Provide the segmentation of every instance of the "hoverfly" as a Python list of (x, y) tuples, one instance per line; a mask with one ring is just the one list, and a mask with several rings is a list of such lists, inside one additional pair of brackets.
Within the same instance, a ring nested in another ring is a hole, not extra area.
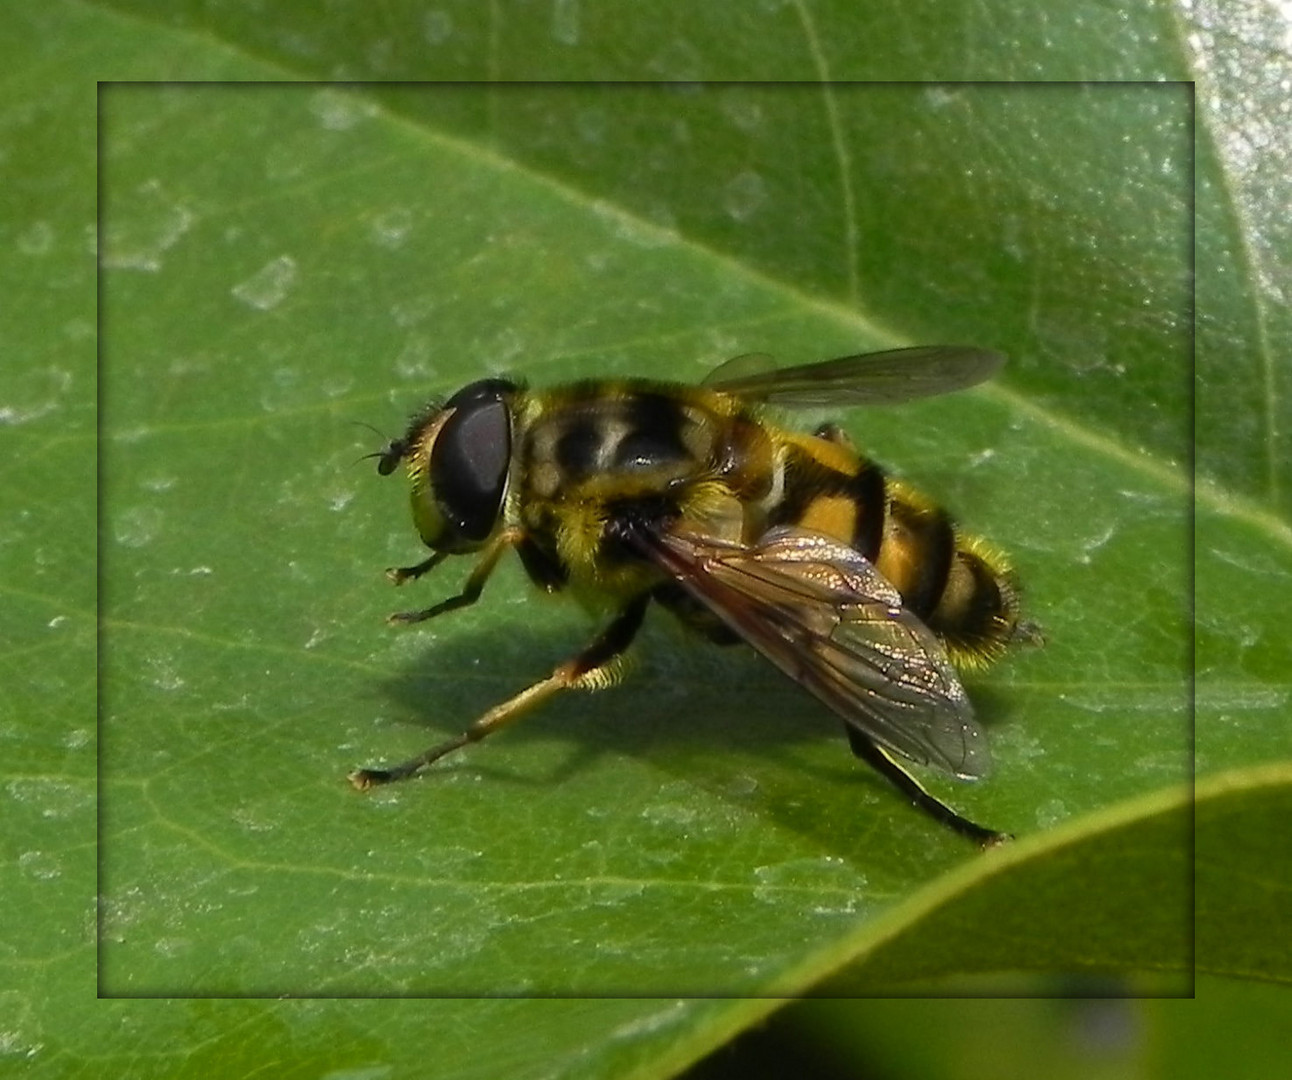
[(934, 819), (986, 846), (1006, 836), (968, 820), (927, 792), (894, 755), (968, 779), (986, 775), (988, 746), (954, 666), (985, 664), (1014, 641), (1039, 640), (1037, 628), (1021, 621), (1015, 585), (1003, 561), (979, 540), (958, 534), (948, 514), (859, 455), (839, 428), (829, 424), (808, 435), (769, 422), (765, 406), (845, 406), (903, 401), (969, 387), (993, 376), (1004, 357), (979, 349), (946, 346), (896, 349), (781, 370), (749, 371), (750, 357), (729, 361), (698, 386), (633, 379), (588, 381), (537, 391), (501, 378), (483, 378), (414, 417), (404, 435), (375, 455), (382, 476), (405, 464), (415, 525), (432, 555), (419, 564), (387, 571), (396, 585), (421, 577), (451, 555), (476, 554), (478, 559), (461, 592), (427, 609), (391, 615), (392, 623), (416, 623), (475, 603), (503, 554), (514, 549), (533, 584), (549, 592), (566, 590), (609, 606), (614, 613), (596, 639), (545, 677), (477, 718), (461, 734), (394, 768), (356, 770), (349, 778), (359, 788), (406, 778), (454, 750), (492, 734), (561, 690), (608, 688), (653, 601), (714, 643), (746, 642), (841, 717), (853, 750)]

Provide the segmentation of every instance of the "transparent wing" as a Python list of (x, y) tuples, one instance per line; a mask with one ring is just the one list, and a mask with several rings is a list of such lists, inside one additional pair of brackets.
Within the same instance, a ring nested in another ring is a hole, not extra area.
[(749, 380), (760, 380), (776, 372), (777, 366), (772, 356), (764, 353), (746, 353), (728, 359), (710, 371), (703, 381), (702, 385), (724, 389), (724, 385)]
[(965, 691), (935, 634), (901, 604), (900, 595), (861, 554), (820, 534), (784, 526), (770, 531), (755, 545), (747, 547), (687, 533), (634, 533), (635, 544), (754, 648), (875, 743), (920, 764), (934, 766), (966, 779), (984, 777), (990, 769), (990, 753)]
[(943, 394), (975, 385), (992, 377), (1002, 366), (1006, 357), (993, 351), (963, 346), (919, 346), (851, 356), (807, 365), (776, 370), (751, 370), (765, 360), (759, 353), (738, 357), (719, 366), (703, 381), (706, 387), (757, 401), (792, 407), (823, 407), (870, 404), (888, 404)]

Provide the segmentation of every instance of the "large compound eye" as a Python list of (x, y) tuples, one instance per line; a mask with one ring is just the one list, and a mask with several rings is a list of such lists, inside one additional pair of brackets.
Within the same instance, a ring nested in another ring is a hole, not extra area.
[(488, 379), (471, 384), (445, 402), (444, 410), (451, 413), (435, 439), (430, 461), (430, 487), (446, 518), (460, 539), (472, 543), (483, 543), (493, 530), (501, 513), (511, 455), (511, 430), (509, 405), (506, 398), (516, 390), (516, 385), (501, 379)]

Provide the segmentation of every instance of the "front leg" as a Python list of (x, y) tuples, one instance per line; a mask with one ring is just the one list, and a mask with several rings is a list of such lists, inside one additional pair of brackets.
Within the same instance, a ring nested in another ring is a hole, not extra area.
[(443, 552), (436, 552), (421, 563), (408, 567), (394, 567), (386, 569), (386, 577), (395, 585), (401, 585), (410, 580), (415, 580), (432, 569), (449, 556)]
[[(504, 531), (490, 543), (469, 576), (460, 594), (449, 598), (427, 609), (394, 613), (388, 616), (388, 622), (394, 624), (406, 624), (424, 621), (450, 611), (469, 606), (477, 601), (482, 593), (484, 585), (496, 567), (503, 554), (518, 541), (519, 537), (514, 531)], [(397, 585), (420, 576), (439, 564), (448, 555), (438, 552), (414, 567), (389, 569), (386, 575)]]

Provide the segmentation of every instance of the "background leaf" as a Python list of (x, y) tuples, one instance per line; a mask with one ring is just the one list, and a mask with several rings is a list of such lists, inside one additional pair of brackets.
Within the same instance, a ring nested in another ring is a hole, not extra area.
[[(553, 1049), (539, 1064), (577, 1075), (668, 1074), (764, 1012), (767, 1003), (688, 1003), (664, 1014), (654, 1002), (471, 1006), (459, 1014), (420, 1003), (230, 1002), (85, 1002), (93, 930), (89, 902), (91, 795), (89, 569), (90, 263), (95, 78), (416, 76), (428, 58), (503, 77), (529, 62), (551, 72), (570, 59), (598, 78), (653, 63), (661, 74), (692, 76), (757, 67), (762, 78), (785, 74), (898, 78), (1015, 73), (1031, 77), (1200, 77), (1198, 158), (1199, 464), (1203, 477), (1198, 531), (1199, 765), (1214, 771), (1288, 757), (1286, 664), (1277, 663), (1285, 636), (1271, 584), (1286, 581), (1289, 538), (1278, 438), (1286, 436), (1288, 307), (1278, 289), (1292, 245), (1280, 241), (1291, 175), (1278, 131), (1278, 86), (1289, 65), (1279, 13), (1250, 3), (1227, 7), (1154, 5), (1134, 13), (1083, 3), (1067, 29), (997, 5), (981, 25), (934, 18), (911, 23), (907, 4), (881, 50), (853, 48), (887, 17), (871, 4), (864, 25), (849, 22), (852, 5), (762, 5), (710, 32), (692, 9), (658, 22), (661, 34), (625, 33), (625, 21), (585, 15), (572, 42), (568, 4), (529, 7), (547, 36), (509, 10), (504, 21), (476, 25), (469, 9), (414, 10), (395, 4), (329, 7), (330, 17), (299, 27), (280, 8), (240, 17), (232, 6), (168, 4), (156, 19), (145, 7), (57, 4), (5, 7), (2, 40), (10, 74), (0, 97), (0, 120), (8, 139), (0, 188), (10, 353), (23, 359), (0, 373), (5, 498), (17, 500), (0, 563), (7, 599), (0, 621), (11, 669), (0, 717), (6, 737), (6, 897), (21, 915), (6, 936), (5, 1051), (62, 1073), (113, 1063), (140, 1075), (173, 1075), (192, 1047), (212, 1048), (201, 1073), (235, 1075), (259, 1065), (267, 1036), (291, 1064), (393, 1062), (396, 1069), (487, 1075), (494, 1062), (533, 1063), (533, 1046)], [(947, 488), (920, 456), (905, 457), (906, 421), (887, 434), (867, 415), (864, 441), (1019, 554), (1013, 532), (986, 518), (938, 440)], [(1212, 881), (1250, 872), (1251, 846), (1226, 843), (1263, 816), (1271, 786), (1254, 770), (1218, 776), (1252, 812), (1210, 835)], [(855, 319), (847, 264), (810, 277), (829, 314), (843, 305), (845, 336), (915, 337), (939, 325), (909, 321), (903, 305)], [(512, 145), (491, 144), (493, 115), (485, 108), (475, 129), (441, 120), (428, 131), (456, 131), (508, 163), (530, 165), (524, 146), (543, 132), (512, 123)], [(1019, 660), (973, 685), (1004, 707), (1054, 648)], [(1008, 408), (1026, 411), (1045, 386), (1020, 384), (1028, 351), (1059, 357), (1043, 326), (1030, 350), (1015, 353)], [(1066, 433), (1098, 450), (1148, 445), (1130, 429), (1105, 440), (1101, 422), (1078, 421)], [(630, 208), (629, 224), (677, 222), (686, 205), (641, 208), (619, 186), (607, 209)], [(1212, 965), (1236, 969), (1260, 944), (1248, 934), (1213, 940)], [(1243, 1018), (1285, 1014), (1285, 1001), (1260, 988), (1244, 988)], [(433, 1063), (406, 1038), (410, 1028), (481, 1035), (438, 1043)], [(1274, 887), (1287, 882), (1287, 859), (1262, 849), (1258, 876)], [(1082, 407), (1089, 381), (1075, 394), (1046, 399), (1046, 421)], [(568, 192), (581, 190), (551, 152), (542, 171)], [(1026, 555), (1032, 603), (1054, 592)], [(752, 268), (755, 245), (732, 257), (716, 244), (717, 229), (702, 240), (718, 255)], [(1149, 450), (1169, 487), (1174, 456), (1165, 443)], [(1015, 150), (1025, 169), (1050, 127)], [(767, 284), (781, 291), (794, 280), (776, 273), (773, 244)], [(1146, 431), (1171, 429), (1152, 422), (1153, 396), (1141, 394)], [(815, 319), (793, 341), (826, 344)], [(1097, 306), (1095, 293), (1075, 292), (1057, 303)], [(547, 720), (553, 732), (578, 734), (567, 715)], [(682, 660), (662, 638), (651, 662)], [(399, 512), (394, 495), (385, 512), (394, 536)], [(1008, 732), (997, 728), (998, 758), (1006, 760)], [(900, 924), (905, 901), (888, 908), (889, 925)], [(1007, 279), (997, 275), (982, 295), (987, 302)], [(400, 119), (397, 103), (380, 102), (385, 118)], [(1207, 1037), (1190, 1013), (1189, 1035)], [(901, 134), (880, 128), (878, 145)], [(1216, 982), (1199, 988), (1217, 1001)]]
[[(1129, 1001), (1106, 996), (1116, 986), (1090, 979), (1031, 986), (1069, 995), (1064, 1001), (1031, 999), (973, 1000), (811, 1001), (792, 1005), (747, 1037), (749, 1057), (740, 1050), (712, 1056), (689, 1075), (694, 1080), (735, 1080), (760, 1063), (770, 1071), (760, 1075), (783, 1075), (804, 1060), (813, 1060), (818, 1076), (833, 1077), (881, 1075), (899, 1080), (1024, 1080), (1040, 1071), (1057, 1080), (1116, 1080), (1127, 1077), (1166, 1077), (1183, 1080), (1223, 1075), (1252, 1080), (1278, 1074), (1286, 1055), (1281, 1034), (1286, 1016), (1285, 996), (1267, 985), (1204, 977), (1198, 980), (1198, 1000)], [(978, 985), (979, 993), (1009, 993), (1011, 984), (991, 985)]]

